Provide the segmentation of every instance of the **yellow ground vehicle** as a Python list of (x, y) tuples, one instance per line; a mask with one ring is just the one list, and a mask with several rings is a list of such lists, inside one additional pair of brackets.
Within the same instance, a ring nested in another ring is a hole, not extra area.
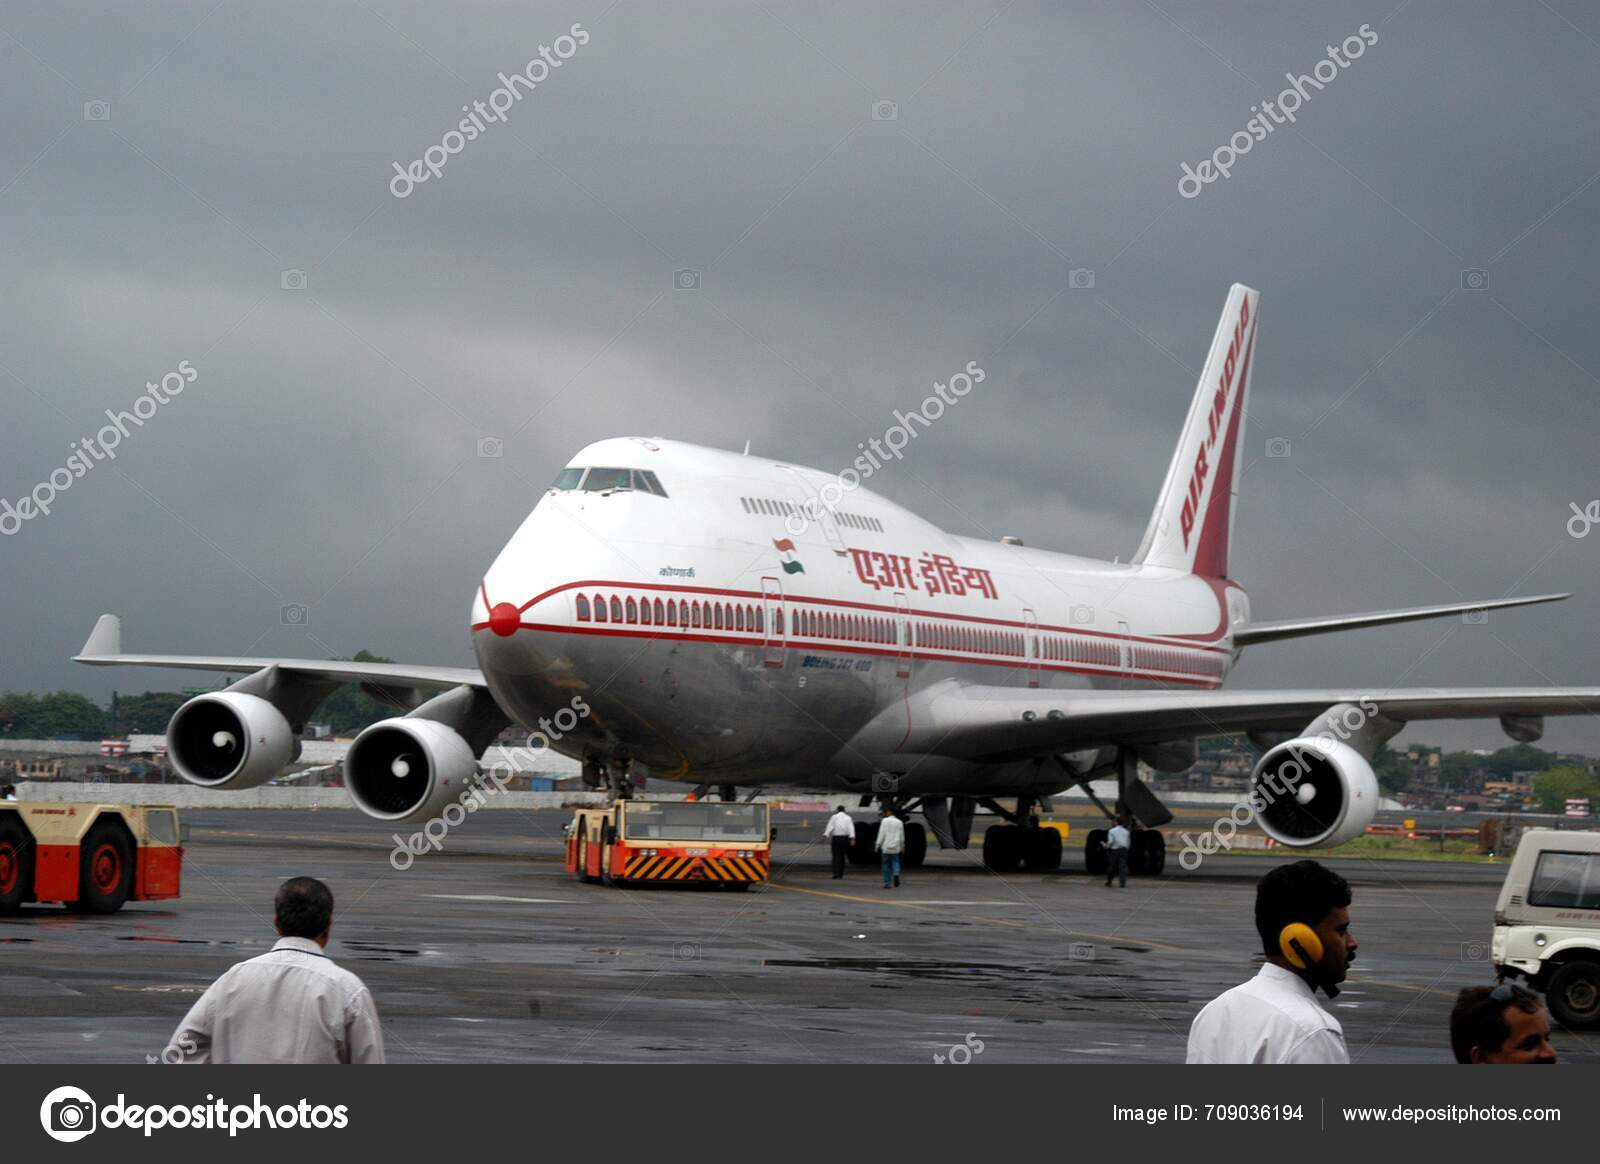
[(765, 803), (684, 802), (620, 800), (603, 807), (577, 809), (566, 843), (566, 870), (588, 881), (599, 881), (609, 885), (654, 883), (677, 884), (716, 884), (740, 890), (769, 879), (771, 838), (768, 807)]
[(84, 912), (114, 913), (128, 900), (174, 899), (180, 895), (183, 850), (177, 813), (175, 807), (21, 801), (0, 801), (0, 915), (15, 914), (24, 902), (60, 902)]

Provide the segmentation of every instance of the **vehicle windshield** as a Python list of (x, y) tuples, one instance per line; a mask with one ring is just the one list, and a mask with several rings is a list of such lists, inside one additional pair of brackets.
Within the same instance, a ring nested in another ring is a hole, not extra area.
[(563, 491), (577, 489), (585, 470), (580, 467), (569, 467), (562, 469), (550, 487), (551, 489)]
[(763, 842), (767, 840), (767, 806), (763, 804), (722, 804), (658, 802), (635, 802), (628, 802), (623, 815), (623, 836), (629, 840), (736, 842)]
[(1600, 910), (1600, 855), (1550, 851), (1539, 855), (1529, 895), (1529, 903), (1533, 906)]

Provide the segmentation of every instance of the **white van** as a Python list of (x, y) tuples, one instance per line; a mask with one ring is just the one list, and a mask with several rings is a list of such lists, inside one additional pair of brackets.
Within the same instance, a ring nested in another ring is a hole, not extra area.
[(1553, 1017), (1570, 1029), (1600, 1024), (1600, 833), (1539, 829), (1524, 831), (1501, 891), (1495, 913), (1491, 955), (1498, 976), (1521, 978), (1543, 993)]

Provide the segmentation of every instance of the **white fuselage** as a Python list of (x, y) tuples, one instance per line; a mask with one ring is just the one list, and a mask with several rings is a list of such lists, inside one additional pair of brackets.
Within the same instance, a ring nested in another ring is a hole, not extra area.
[[(757, 457), (673, 442), (620, 438), (591, 444), (571, 461), (571, 468), (648, 471), (660, 488), (561, 489), (547, 492), (491, 566), (475, 598), (471, 625), (480, 668), (495, 698), (521, 725), (542, 730), (564, 755), (605, 758), (624, 753), (655, 776), (698, 782), (868, 790), (877, 773), (906, 775), (914, 792), (998, 794), (1065, 780), (1030, 765), (928, 765), (896, 755), (895, 741), (909, 735), (919, 693), (950, 682), (1023, 688), (1218, 687), (1233, 664), (1232, 629), (1248, 620), (1248, 601), (1238, 585), (1158, 567), (1112, 564), (1010, 544), (954, 536), (862, 487), (841, 493), (835, 476)], [(578, 697), (589, 711), (571, 731), (553, 731), (552, 717)]]

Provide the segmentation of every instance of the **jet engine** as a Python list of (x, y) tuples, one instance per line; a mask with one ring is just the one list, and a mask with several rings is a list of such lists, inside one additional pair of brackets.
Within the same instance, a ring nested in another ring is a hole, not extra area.
[(1329, 735), (1296, 737), (1265, 752), (1251, 775), (1250, 801), (1263, 832), (1281, 844), (1299, 848), (1336, 846), (1363, 834), (1377, 812), (1379, 797), (1378, 781), (1370, 764), (1352, 746)]
[(432, 817), (465, 792), (477, 770), (476, 755), (466, 739), (453, 728), (436, 720), (407, 716), (383, 720), (364, 729), (350, 745), (344, 760), (345, 786), (356, 806), (371, 817), (390, 822)]
[(269, 701), (252, 694), (231, 690), (197, 696), (181, 706), (170, 721), (167, 734), (168, 757), (179, 774), (192, 784), (219, 789), (247, 789), (257, 787), (276, 776), (299, 755), (299, 741), (283, 713)]

